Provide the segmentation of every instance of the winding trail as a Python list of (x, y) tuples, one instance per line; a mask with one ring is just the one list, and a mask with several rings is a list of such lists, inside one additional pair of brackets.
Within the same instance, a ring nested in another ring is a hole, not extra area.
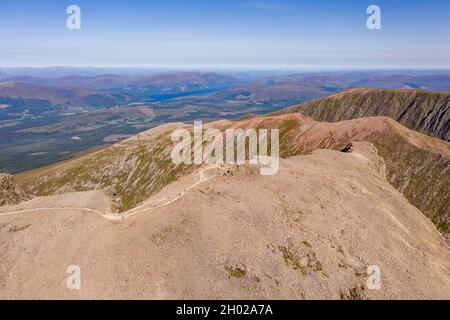
[[(203, 169), (199, 171), (199, 180), (186, 188), (180, 193), (176, 196), (169, 200), (158, 205), (154, 205), (153, 207), (149, 208), (144, 208), (140, 210), (126, 214), (117, 214), (110, 212), (89, 208), (79, 207), (63, 207), (59, 208), (55, 207), (51, 208), (40, 208), (26, 209), (15, 211), (0, 213), (0, 216), (5, 216), (18, 214), (25, 213), (37, 212), (42, 211), (73, 211), (75, 210), (87, 212), (92, 212), (98, 214), (107, 220), (116, 221), (120, 221), (135, 215), (164, 207), (175, 202), (185, 195), (189, 191), (202, 183), (212, 179), (216, 176), (214, 175), (208, 178), (205, 174), (206, 171), (217, 168), (217, 166), (212, 166)], [(139, 206), (130, 210), (131, 211), (135, 210), (141, 207), (145, 206), (145, 203)]]

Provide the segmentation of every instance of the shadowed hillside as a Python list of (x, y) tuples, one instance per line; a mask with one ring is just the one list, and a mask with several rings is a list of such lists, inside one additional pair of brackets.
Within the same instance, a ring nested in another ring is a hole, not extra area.
[(450, 141), (450, 93), (446, 92), (439, 93), (420, 90), (392, 90), (370, 89), (352, 89), (324, 98), (312, 101), (299, 105), (290, 107), (274, 114), (285, 114), (297, 112), (307, 115), (318, 121), (334, 122), (371, 116), (386, 116), (391, 118), (411, 129)]

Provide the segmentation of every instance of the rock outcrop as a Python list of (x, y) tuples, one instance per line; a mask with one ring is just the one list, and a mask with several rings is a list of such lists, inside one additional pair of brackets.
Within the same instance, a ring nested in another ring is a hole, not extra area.
[(16, 204), (29, 198), (25, 193), (16, 183), (14, 177), (8, 174), (0, 173), (0, 206)]

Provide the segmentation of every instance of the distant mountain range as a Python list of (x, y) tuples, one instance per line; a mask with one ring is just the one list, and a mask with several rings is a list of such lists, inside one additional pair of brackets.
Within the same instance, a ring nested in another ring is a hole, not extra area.
[(387, 74), (380, 73), (358, 72), (338, 72), (334, 73), (328, 72), (316, 73), (296, 74), (272, 77), (266, 77), (255, 80), (210, 94), (207, 98), (220, 102), (228, 101), (241, 104), (246, 101), (250, 102), (267, 103), (273, 103), (280, 107), (290, 104), (307, 101), (318, 98), (324, 97), (347, 89), (364, 87), (365, 88), (400, 89), (425, 89), (429, 91), (450, 91), (450, 75), (446, 74), (422, 75)]
[(151, 76), (123, 75), (77, 76), (68, 76), (60, 78), (38, 78), (25, 76), (17, 77), (9, 77), (0, 79), (0, 104), (6, 106), (0, 110), (0, 120), (2, 120), (2, 114), (18, 113), (27, 109), (34, 112), (39, 113), (58, 106), (65, 109), (73, 107), (107, 108), (122, 105), (133, 102), (149, 101), (163, 97), (170, 98), (180, 95), (185, 95), (208, 92), (226, 88), (239, 83), (239, 81), (230, 76), (211, 73), (176, 72), (159, 75)]
[[(9, 83), (2, 85), (0, 92), (0, 98), (35, 99), (42, 102), (47, 101), (51, 104), (60, 103), (81, 106), (108, 107), (133, 101), (169, 99), (197, 94), (212, 94), (204, 96), (202, 100), (227, 101), (234, 101), (240, 105), (244, 101), (264, 103), (274, 103), (278, 106), (300, 102), (322, 97), (353, 87), (369, 87), (389, 89), (415, 88), (437, 91), (448, 91), (450, 87), (450, 75), (438, 73), (433, 75), (392, 74), (361, 72), (311, 73), (266, 77), (254, 80), (250, 75), (247, 80), (242, 74), (237, 77), (231, 75), (208, 72), (169, 72), (157, 74), (112, 74), (90, 75), (69, 75), (61, 77), (40, 77), (25, 75), (8, 76), (4, 72), (0, 74), (0, 83)], [(10, 83), (16, 83), (13, 87)]]
[(409, 76), (400, 74), (395, 75), (381, 76), (377, 76), (352, 83), (352, 87), (358, 88), (363, 87), (386, 89), (424, 89), (432, 91), (443, 91), (448, 92), (450, 87), (450, 75), (447, 74), (435, 75)]
[(55, 87), (67, 87), (86, 88), (100, 90), (114, 89), (147, 88), (153, 93), (162, 93), (167, 92), (171, 93), (200, 90), (204, 88), (222, 88), (237, 84), (240, 82), (232, 76), (214, 73), (202, 72), (169, 72), (160, 74), (150, 75), (116, 74), (107, 74), (91, 76), (72, 75), (55, 78), (44, 78), (27, 76), (1, 77), (0, 82), (18, 82), (36, 85)]
[(136, 77), (131, 75), (111, 75), (89, 76), (70, 75), (68, 76), (57, 78), (41, 78), (26, 76), (3, 77), (0, 81), (3, 82), (16, 82), (34, 85), (54, 87), (63, 87), (86, 88), (97, 90), (127, 87), (131, 82), (136, 81)]
[(38, 103), (56, 107), (63, 107), (65, 108), (78, 106), (83, 107), (110, 107), (130, 102), (132, 98), (126, 95), (95, 90), (93, 89), (66, 87), (53, 87), (14, 82), (2, 82), (0, 85), (0, 102), (9, 106), (4, 108), (4, 112), (13, 113), (19, 112), (27, 108), (31, 109), (37, 113), (42, 110), (34, 105)]

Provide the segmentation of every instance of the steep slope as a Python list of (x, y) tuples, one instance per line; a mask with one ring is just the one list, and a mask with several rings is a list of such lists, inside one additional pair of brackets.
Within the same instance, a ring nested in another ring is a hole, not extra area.
[[(298, 113), (271, 117), (257, 117), (240, 121), (221, 121), (208, 124), (205, 128), (212, 127), (222, 130), (229, 128), (280, 128), (280, 152), (283, 157), (306, 154), (318, 148), (341, 150), (354, 141), (370, 141), (375, 145), (386, 162), (387, 179), (396, 188), (413, 204), (432, 220), (445, 235), (449, 233), (450, 191), (448, 187), (450, 183), (450, 143), (418, 133), (404, 127), (387, 117), (364, 118), (336, 123), (320, 123)], [(18, 182), (30, 193), (41, 195), (49, 195), (66, 188), (78, 191), (85, 191), (105, 188), (111, 186), (115, 188), (122, 199), (122, 209), (126, 210), (132, 208), (168, 183), (193, 170), (194, 166), (175, 166), (170, 157), (171, 148), (175, 145), (170, 140), (170, 135), (174, 129), (184, 126), (180, 124), (173, 124), (153, 129), (101, 151), (63, 164), (24, 173), (17, 176)]]
[[(212, 178), (188, 190), (183, 196), (163, 207), (155, 208), (153, 203), (159, 199), (169, 199), (200, 173), (195, 172), (170, 185), (143, 204), (140, 213), (119, 221), (111, 222), (100, 215), (83, 209), (69, 209), (72, 205), (89, 207), (93, 196), (73, 194), (70, 199), (59, 196), (37, 199), (20, 205), (0, 208), (0, 268), (6, 272), (0, 274), (0, 298), (81, 299), (129, 298), (144, 299), (436, 299), (450, 299), (450, 252), (434, 226), (389, 184), (380, 172), (380, 160), (373, 145), (356, 143), (351, 154), (321, 149), (311, 155), (281, 159), (279, 175), (262, 177), (256, 166), (216, 169), (208, 173)], [(68, 290), (66, 286), (68, 265), (78, 265), (81, 270), (81, 290)], [(372, 265), (379, 265), (381, 273), (381, 290), (367, 289), (367, 268)], [(11, 213), (22, 208), (36, 207), (37, 201), (54, 208), (31, 212)]]
[(297, 112), (307, 115), (318, 121), (334, 122), (371, 116), (387, 116), (393, 119), (407, 127), (416, 131), (444, 139), (450, 142), (450, 93), (446, 92), (439, 93), (420, 90), (392, 90), (370, 89), (352, 89), (324, 98), (291, 107), (275, 114), (286, 114)]
[(387, 117), (373, 117), (330, 123), (312, 121), (301, 114), (289, 114), (275, 117), (261, 117), (234, 123), (221, 123), (224, 127), (231, 125), (246, 128), (250, 127), (267, 128), (280, 128), (281, 150), (281, 155), (285, 157), (302, 154), (306, 154), (318, 148), (340, 150), (345, 148), (353, 141), (371, 141), (376, 147), (381, 157), (385, 159), (387, 179), (396, 188), (414, 205), (430, 218), (445, 235), (450, 238), (450, 222), (449, 218), (450, 208), (450, 174), (450, 143), (424, 135), (408, 129)]
[(184, 124), (169, 124), (152, 129), (102, 150), (77, 159), (23, 173), (16, 176), (20, 184), (24, 186), (27, 191), (39, 195), (47, 195), (64, 192), (65, 190), (84, 191), (102, 189), (112, 187), (121, 199), (120, 211), (127, 210), (132, 208), (169, 183), (191, 171), (193, 167), (180, 165), (176, 166), (172, 161), (170, 155), (172, 144), (170, 137), (172, 131)]
[(16, 183), (14, 177), (8, 174), (0, 173), (0, 206), (16, 204), (22, 201), (28, 200), (29, 198), (25, 193)]

